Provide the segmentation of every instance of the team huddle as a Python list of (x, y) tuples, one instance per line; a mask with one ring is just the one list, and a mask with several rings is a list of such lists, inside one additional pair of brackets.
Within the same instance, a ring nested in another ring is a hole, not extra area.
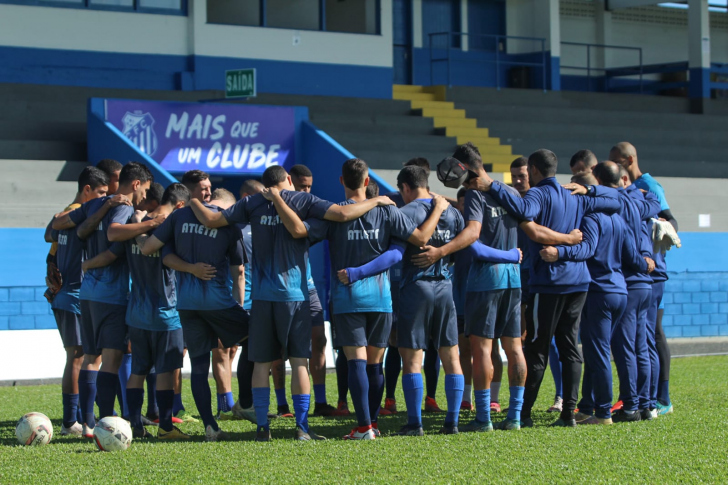
[[(540, 150), (511, 164), (512, 187), (489, 177), (477, 148), (468, 142), (438, 164), (436, 177), (448, 187), (461, 188), (454, 200), (430, 192), (430, 164), (423, 158), (410, 159), (396, 177), (398, 191), (381, 197), (363, 159), (346, 160), (340, 171), (346, 200), (336, 205), (310, 194), (314, 175), (304, 166), (266, 168), (261, 180), (245, 180), (238, 200), (227, 189), (212, 189), (208, 174), (194, 169), (163, 190), (145, 164), (104, 160), (80, 173), (76, 200), (50, 222), (45, 239), (53, 244), (48, 257), (47, 291), (67, 355), (63, 379), (63, 434), (92, 437), (97, 417), (113, 416), (116, 399), (136, 438), (150, 436), (145, 426), (158, 425), (157, 440), (189, 440), (175, 424), (198, 421), (183, 408), (181, 393), (181, 370), (185, 353), (190, 355), (192, 393), (208, 442), (230, 439), (217, 421), (243, 418), (257, 425), (256, 441), (270, 441), (270, 419), (295, 418), (295, 440), (323, 440), (308, 424), (312, 377), (315, 397), (314, 416), (349, 415), (347, 396), (351, 397), (358, 425), (343, 439), (372, 440), (380, 436), (378, 416), (397, 413), (394, 391), (401, 371), (408, 423), (395, 434), (422, 437), (423, 359), (427, 384), (425, 411), (441, 411), (434, 398), (440, 366), (444, 369), (447, 410), (439, 432), (446, 434), (518, 429), (533, 426), (532, 411), (549, 360), (558, 392), (551, 410), (561, 413), (554, 427), (647, 420), (673, 411), (669, 396), (669, 352), (661, 325), (661, 298), (667, 276), (664, 251), (680, 241), (661, 186), (648, 174), (640, 173), (634, 146), (619, 142), (602, 164), (586, 149), (572, 157), (573, 182), (562, 187), (555, 179), (557, 160), (552, 151)], [(340, 399), (336, 408), (326, 403), (325, 319), (309, 263), (309, 247), (326, 240), (331, 267), (330, 317)], [(500, 413), (500, 346), (506, 354), (510, 396), (506, 417), (494, 425), (490, 411)], [(613, 407), (611, 354), (619, 373), (619, 400)], [(232, 361), (239, 349), (237, 402), (231, 391)], [(214, 414), (208, 377), (211, 361), (217, 389), (218, 413)], [(291, 366), (292, 413), (285, 394), (285, 360)], [(274, 381), (278, 413), (270, 413), (270, 376)], [(459, 413), (475, 408), (475, 419), (459, 426)], [(145, 382), (147, 389), (147, 415), (142, 415)]]

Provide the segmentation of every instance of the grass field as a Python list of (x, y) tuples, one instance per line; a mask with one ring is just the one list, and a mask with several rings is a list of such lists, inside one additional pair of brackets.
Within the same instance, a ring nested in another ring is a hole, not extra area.
[[(233, 442), (205, 443), (201, 424), (182, 424), (183, 429), (193, 435), (193, 442), (177, 443), (135, 442), (128, 451), (120, 453), (98, 453), (90, 440), (55, 436), (49, 446), (35, 448), (18, 446), (14, 432), (17, 419), (29, 410), (47, 413), (59, 433), (62, 412), (60, 386), (0, 387), (0, 483), (45, 482), (87, 483), (108, 482), (186, 483), (197, 482), (244, 482), (334, 483), (363, 481), (376, 482), (512, 482), (519, 483), (586, 482), (728, 482), (728, 445), (726, 429), (726, 380), (728, 357), (679, 358), (673, 361), (671, 387), (675, 413), (650, 422), (580, 427), (576, 429), (547, 428), (556, 417), (544, 412), (534, 413), (536, 427), (515, 432), (499, 432), (445, 436), (436, 434), (444, 415), (423, 415), (426, 437), (387, 437), (405, 423), (406, 412), (379, 419), (383, 437), (373, 442), (346, 442), (339, 439), (354, 426), (354, 418), (310, 418), (311, 428), (334, 440), (302, 443), (292, 441), (293, 419), (279, 419), (272, 422), (273, 442), (254, 443), (255, 426), (247, 422), (224, 422), (221, 426), (235, 438)], [(547, 375), (536, 409), (546, 410), (553, 396), (553, 383)], [(336, 390), (334, 374), (328, 377), (329, 402), (335, 402)], [(196, 412), (188, 386), (183, 393), (188, 411)], [(440, 383), (438, 401), (445, 408), (444, 386)], [(507, 403), (507, 388), (501, 392), (501, 403)], [(397, 401), (404, 407), (401, 392)], [(461, 414), (461, 422), (470, 418)]]

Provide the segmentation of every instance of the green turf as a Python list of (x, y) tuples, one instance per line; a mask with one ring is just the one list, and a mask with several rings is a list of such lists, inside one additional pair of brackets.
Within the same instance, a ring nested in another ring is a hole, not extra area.
[[(273, 443), (254, 443), (254, 426), (247, 422), (224, 422), (221, 427), (232, 434), (234, 442), (204, 443), (202, 424), (181, 425), (195, 440), (185, 443), (135, 442), (127, 452), (101, 454), (89, 440), (56, 436), (49, 446), (35, 448), (18, 446), (13, 429), (18, 418), (26, 412), (37, 411), (48, 414), (59, 433), (61, 413), (60, 386), (16, 387), (0, 388), (0, 483), (37, 482), (154, 482), (158, 483), (241, 482), (337, 483), (367, 480), (371, 482), (514, 482), (518, 483), (583, 482), (725, 482), (728, 451), (726, 427), (726, 376), (728, 357), (677, 358), (672, 364), (671, 391), (676, 413), (647, 423), (619, 424), (609, 427), (590, 426), (573, 429), (552, 429), (545, 426), (556, 418), (544, 412), (533, 413), (537, 427), (520, 431), (444, 436), (436, 434), (444, 415), (424, 415), (425, 438), (387, 437), (405, 423), (405, 413), (379, 419), (384, 437), (373, 442), (347, 442), (340, 439), (354, 424), (353, 418), (311, 418), (310, 423), (317, 432), (334, 439), (326, 442), (299, 443), (291, 440), (294, 420), (277, 419), (272, 423)], [(545, 410), (552, 400), (553, 382), (547, 374), (536, 410)], [(336, 400), (335, 377), (329, 374), (328, 391), (330, 401)], [(188, 386), (184, 393), (186, 407), (195, 412)], [(438, 402), (445, 407), (442, 382), (438, 391)], [(501, 394), (503, 403), (507, 402), (507, 387)], [(398, 401), (402, 409), (405, 405), (400, 391)]]

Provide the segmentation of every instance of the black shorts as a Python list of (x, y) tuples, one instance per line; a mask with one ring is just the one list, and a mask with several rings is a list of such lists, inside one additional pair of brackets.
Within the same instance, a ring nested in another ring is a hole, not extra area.
[(463, 334), (464, 334), (465, 330), (465, 318), (462, 314), (457, 316), (457, 321), (458, 335)]
[(308, 301), (283, 302), (252, 300), (249, 351), (249, 360), (253, 362), (272, 362), (279, 359), (298, 358), (311, 358), (311, 314)]
[(309, 289), (309, 301), (311, 316), (311, 323), (312, 327), (324, 326), (324, 315), (321, 303), (316, 289)]
[(384, 348), (388, 347), (388, 339), (391, 331), (392, 323), (392, 314), (380, 312), (358, 312), (356, 313), (345, 313), (335, 315), (331, 326), (332, 332), (333, 346), (337, 348), (348, 346), (358, 347), (369, 346)]
[(82, 335), (82, 344), (84, 353), (88, 355), (100, 355), (103, 349), (126, 351), (128, 346), (127, 326), (125, 321), (127, 306), (84, 300), (80, 300), (81, 309)]
[(160, 374), (174, 371), (183, 367), (183, 361), (184, 343), (183, 332), (181, 328), (168, 331), (159, 331), (147, 330), (129, 326), (129, 336), (132, 346), (132, 364), (131, 373), (137, 375), (146, 375), (152, 372)]
[(68, 311), (54, 308), (53, 312), (62, 341), (64, 348), (77, 346), (81, 346), (82, 344), (81, 315)]
[(396, 325), (398, 317), (400, 288), (399, 287), (400, 281), (395, 281), (391, 283), (391, 287), (390, 291), (392, 303), (393, 329), (396, 329)]
[(225, 348), (232, 347), (247, 338), (249, 329), (249, 318), (247, 312), (241, 307), (236, 305), (227, 309), (217, 310), (178, 310), (184, 333), (184, 344), (185, 342), (191, 359), (207, 354), (212, 350), (218, 348), (218, 338)]
[(529, 286), (530, 274), (530, 270), (526, 269), (521, 269), (520, 273), (521, 289), (521, 305), (528, 305), (530, 297)]
[(521, 313), (520, 309), (521, 299), (521, 292), (520, 288), (475, 292), (467, 292), (465, 303), (465, 334), (490, 339), (503, 337), (520, 338), (521, 334)]
[(431, 339), (435, 349), (443, 347), (458, 345), (457, 320), (452, 293), (452, 285), (450, 280), (419, 280), (400, 288), (400, 298), (397, 334), (397, 346), (408, 349), (427, 349)]

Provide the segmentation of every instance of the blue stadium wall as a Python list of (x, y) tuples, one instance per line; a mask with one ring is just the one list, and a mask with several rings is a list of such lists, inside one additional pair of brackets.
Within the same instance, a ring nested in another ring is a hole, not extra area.
[[(718, 249), (728, 247), (728, 233), (680, 233), (684, 247), (668, 252), (668, 266), (671, 270), (665, 293), (665, 312), (663, 327), (668, 338), (728, 336), (728, 257)], [(44, 298), (45, 257), (50, 246), (43, 241), (43, 229), (6, 229), (0, 229), (0, 253), (6, 255), (6, 261), (0, 268), (0, 330), (55, 329), (55, 322), (49, 305)], [(337, 150), (337, 147), (325, 144), (323, 139), (313, 139), (312, 143), (326, 150)], [(323, 272), (323, 265), (315, 265), (318, 271)], [(318, 255), (318, 261), (323, 262), (322, 255)]]

